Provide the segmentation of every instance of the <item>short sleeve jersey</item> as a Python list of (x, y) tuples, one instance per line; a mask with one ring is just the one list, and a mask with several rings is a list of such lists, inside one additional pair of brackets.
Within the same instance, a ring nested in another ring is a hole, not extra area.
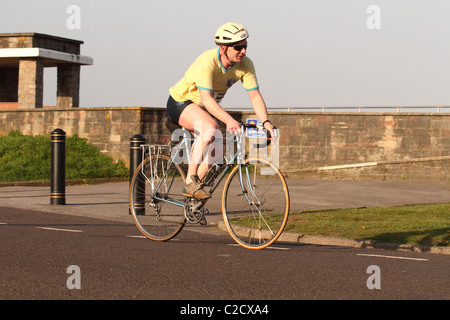
[(245, 90), (249, 91), (259, 89), (258, 84), (253, 63), (246, 55), (241, 62), (235, 63), (226, 71), (220, 60), (220, 56), (219, 49), (213, 49), (205, 52), (198, 57), (191, 65), (181, 80), (174, 86), (170, 88), (170, 93), (174, 100), (181, 102), (189, 100), (201, 106), (201, 101), (199, 89), (211, 91), (214, 98), (219, 104), (222, 99), (228, 90), (235, 82), (241, 81)]

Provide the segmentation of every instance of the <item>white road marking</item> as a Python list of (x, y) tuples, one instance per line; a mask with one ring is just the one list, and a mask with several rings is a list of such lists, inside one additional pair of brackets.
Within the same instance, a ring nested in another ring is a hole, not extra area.
[[(281, 250), (290, 250), (290, 248), (279, 247), (275, 246), (270, 246), (263, 249)], [(240, 246), (239, 244), (235, 243), (233, 244), (228, 244), (231, 246)]]
[(36, 227), (39, 229), (49, 230), (56, 231), (75, 232), (73, 233), (79, 232), (83, 232), (82, 230), (78, 230), (64, 229), (57, 228), (45, 227)]
[(147, 238), (145, 236), (137, 235), (128, 235), (125, 237), (134, 238)]
[(398, 259), (406, 260), (423, 261), (428, 261), (428, 259), (418, 258), (403, 257), (399, 256), (388, 256), (384, 255), (368, 254), (357, 254), (358, 256), (362, 256), (379, 257), (383, 258)]
[[(125, 237), (134, 238), (138, 238), (147, 239), (147, 237), (142, 235), (128, 235)], [(170, 239), (170, 241), (181, 241), (178, 239)]]

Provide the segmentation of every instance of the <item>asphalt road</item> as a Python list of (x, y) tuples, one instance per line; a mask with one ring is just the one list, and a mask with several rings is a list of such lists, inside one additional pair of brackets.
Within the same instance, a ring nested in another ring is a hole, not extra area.
[[(181, 305), (199, 306), (201, 301), (257, 301), (261, 303), (266, 300), (339, 299), (375, 300), (382, 299), (450, 299), (449, 287), (450, 256), (446, 255), (356, 248), (283, 243), (258, 251), (248, 250), (234, 244), (228, 234), (220, 232), (209, 232), (205, 233), (184, 229), (177, 238), (165, 243), (157, 243), (141, 237), (136, 227), (131, 223), (79, 216), (4, 207), (0, 207), (0, 238), (2, 242), (0, 256), (0, 299), (79, 300), (87, 299), (102, 300), (116, 299), (147, 300), (183, 300), (170, 310), (173, 314), (182, 313)], [(225, 312), (223, 303), (217, 302), (216, 312)]]

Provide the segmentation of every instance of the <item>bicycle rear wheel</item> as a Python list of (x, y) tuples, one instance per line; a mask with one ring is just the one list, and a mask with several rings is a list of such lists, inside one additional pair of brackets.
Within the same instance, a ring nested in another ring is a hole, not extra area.
[(166, 241), (176, 236), (184, 226), (186, 219), (184, 213), (184, 196), (180, 193), (185, 179), (185, 174), (178, 164), (172, 163), (171, 158), (165, 155), (153, 155), (142, 162), (136, 170), (130, 184), (129, 201), (131, 214), (136, 225), (142, 234), (151, 240), (160, 241)]
[(222, 212), (224, 221), (227, 229), (233, 239), (242, 246), (249, 249), (261, 249), (270, 245), (276, 241), (283, 231), (288, 219), (290, 202), (288, 187), (282, 174), (278, 168), (267, 160), (258, 158), (248, 159), (242, 167), (242, 188), (239, 170), (239, 166), (235, 166), (229, 175), (225, 184), (222, 196)]

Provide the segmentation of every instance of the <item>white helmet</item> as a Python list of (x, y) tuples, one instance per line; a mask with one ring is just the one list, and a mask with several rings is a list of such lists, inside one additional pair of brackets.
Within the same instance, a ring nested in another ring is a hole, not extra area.
[(236, 23), (227, 23), (219, 27), (215, 35), (215, 41), (217, 45), (230, 45), (241, 41), (247, 39), (249, 35), (245, 27), (240, 24)]

